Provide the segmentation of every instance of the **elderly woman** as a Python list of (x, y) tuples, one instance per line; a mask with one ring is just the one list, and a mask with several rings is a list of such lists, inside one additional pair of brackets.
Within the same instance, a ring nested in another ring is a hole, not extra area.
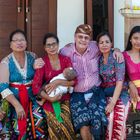
[[(63, 72), (64, 69), (72, 66), (71, 62), (69, 58), (59, 54), (58, 52), (59, 46), (59, 41), (57, 36), (51, 33), (49, 33), (45, 35), (43, 42), (45, 51), (46, 51), (46, 55), (43, 59), (45, 63), (45, 65), (41, 68), (36, 70), (33, 81), (33, 86), (32, 84), (34, 94), (37, 95), (39, 92), (39, 94), (42, 98), (46, 99), (46, 101), (43, 106), (44, 110), (47, 115), (49, 136), (50, 140), (76, 140), (75, 136), (70, 116), (71, 116), (69, 108), (69, 101), (70, 97), (69, 93), (63, 95), (59, 94), (53, 97), (51, 97), (48, 95), (60, 85), (65, 86), (70, 86), (74, 85), (75, 81), (60, 80), (56, 80), (50, 83), (49, 83), (52, 78)], [(61, 121), (56, 118), (52, 104), (53, 103), (57, 102), (58, 100), (60, 103), (61, 111), (61, 115), (62, 121)], [(47, 84), (44, 89), (40, 92), (41, 89), (44, 82), (44, 80)]]
[[(1, 61), (0, 66), (0, 92), (2, 96), (3, 99), (8, 101), (9, 102), (8, 119), (6, 122), (6, 127), (7, 125), (6, 131), (10, 132), (10, 139), (19, 139), (17, 140), (24, 139), (40, 139), (42, 138), (47, 139), (48, 134), (47, 133), (47, 123), (44, 117), (45, 115), (44, 111), (38, 106), (32, 93), (32, 88), (31, 88), (34, 71), (33, 65), (36, 57), (35, 54), (27, 51), (25, 51), (27, 47), (27, 39), (25, 33), (21, 30), (16, 30), (11, 33), (10, 38), (10, 47), (12, 51), (12, 53), (10, 54)], [(1, 118), (2, 118), (4, 114), (2, 112)]]

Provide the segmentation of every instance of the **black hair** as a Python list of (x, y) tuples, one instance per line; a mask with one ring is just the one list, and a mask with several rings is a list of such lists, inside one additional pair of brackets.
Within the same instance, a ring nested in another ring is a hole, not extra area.
[(128, 38), (127, 45), (125, 51), (131, 50), (132, 49), (132, 45), (131, 41), (130, 41), (132, 36), (134, 35), (132, 34), (139, 33), (140, 33), (140, 26), (134, 26), (131, 30)]
[(55, 39), (57, 43), (59, 43), (59, 39), (58, 39), (57, 35), (56, 35), (52, 33), (47, 33), (44, 37), (43, 41), (43, 45), (45, 45), (48, 38), (54, 38)]
[(102, 32), (98, 34), (97, 39), (96, 40), (98, 44), (100, 39), (102, 36), (108, 36), (110, 41), (112, 42), (112, 39), (110, 34), (108, 34), (110, 33), (106, 31), (102, 31)]
[(27, 41), (27, 37), (24, 31), (20, 29), (17, 29), (12, 32), (11, 33), (9, 36), (9, 40), (10, 42), (14, 39), (13, 38), (14, 35), (19, 33), (23, 35), (24, 36), (26, 41)]
[(69, 68), (69, 71), (67, 71), (68, 73), (66, 75), (66, 79), (69, 81), (74, 80), (76, 78), (77, 74), (76, 70), (72, 69), (74, 68)]

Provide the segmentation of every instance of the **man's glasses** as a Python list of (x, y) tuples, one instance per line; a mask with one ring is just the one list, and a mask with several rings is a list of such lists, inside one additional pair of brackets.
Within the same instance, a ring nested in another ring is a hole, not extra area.
[(56, 47), (58, 43), (56, 42), (52, 42), (54, 43), (48, 43), (44, 46), (47, 48)]
[(78, 38), (81, 39), (90, 40), (90, 37), (88, 36), (78, 35)]

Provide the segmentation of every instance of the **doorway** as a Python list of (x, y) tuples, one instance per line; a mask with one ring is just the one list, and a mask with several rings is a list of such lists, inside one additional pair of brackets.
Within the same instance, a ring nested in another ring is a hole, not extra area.
[(108, 31), (108, 1), (106, 0), (93, 0), (92, 7), (93, 7), (92, 11), (93, 15), (93, 39), (96, 40), (97, 36), (100, 32), (104, 30)]
[(109, 32), (111, 35), (113, 39), (113, 34), (114, 30), (113, 32), (114, 24), (114, 15), (113, 17), (114, 11), (113, 13), (114, 9), (114, 0), (85, 0), (85, 23), (90, 24), (93, 29), (93, 40), (96, 40), (97, 35), (102, 31), (105, 30)]

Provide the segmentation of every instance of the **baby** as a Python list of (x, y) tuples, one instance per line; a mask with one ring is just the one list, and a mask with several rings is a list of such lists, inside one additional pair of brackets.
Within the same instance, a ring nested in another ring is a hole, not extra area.
[[(71, 67), (67, 67), (69, 68), (66, 68), (62, 71), (64, 72), (54, 77), (50, 80), (50, 83), (54, 81), (55, 80), (59, 79), (66, 80), (70, 81), (75, 79), (76, 77), (76, 71)], [(61, 95), (68, 93), (68, 92), (71, 93), (73, 92), (73, 87), (70, 87), (59, 85), (56, 89), (49, 94), (50, 97), (53, 97), (59, 94), (63, 94)], [(61, 123), (62, 121), (62, 120), (60, 116), (61, 111), (60, 104), (57, 100), (56, 102), (54, 102), (52, 103), (54, 111), (57, 119), (58, 118), (59, 118)], [(39, 105), (40, 105), (42, 106), (45, 102), (47, 100), (43, 98), (43, 100), (42, 98), (40, 102), (39, 100), (37, 101)]]
[[(58, 75), (51, 79), (53, 80), (49, 81), (51, 82), (57, 79), (61, 79), (70, 81), (75, 79), (76, 77), (76, 72), (73, 68), (69, 67), (70, 68), (66, 68), (62, 71), (64, 72)], [(54, 90), (56, 91), (52, 91), (49, 95), (50, 97), (54, 97), (55, 95), (62, 94), (62, 95), (68, 93), (66, 92), (72, 93), (73, 91), (73, 87), (70, 87), (62, 86), (61, 85), (59, 86)]]
[[(64, 72), (54, 77), (50, 80), (50, 83), (54, 81), (55, 80), (59, 79), (66, 80), (70, 81), (75, 79), (76, 77), (76, 71), (71, 67), (67, 67), (69, 68), (66, 68), (62, 71)], [(54, 97), (55, 95), (62, 94), (62, 95), (68, 93), (66, 92), (72, 93), (73, 91), (73, 87), (70, 87), (59, 85), (56, 89), (49, 94), (50, 97)], [(37, 102), (41, 105), (43, 105), (45, 101), (45, 99), (40, 99), (42, 100)]]

